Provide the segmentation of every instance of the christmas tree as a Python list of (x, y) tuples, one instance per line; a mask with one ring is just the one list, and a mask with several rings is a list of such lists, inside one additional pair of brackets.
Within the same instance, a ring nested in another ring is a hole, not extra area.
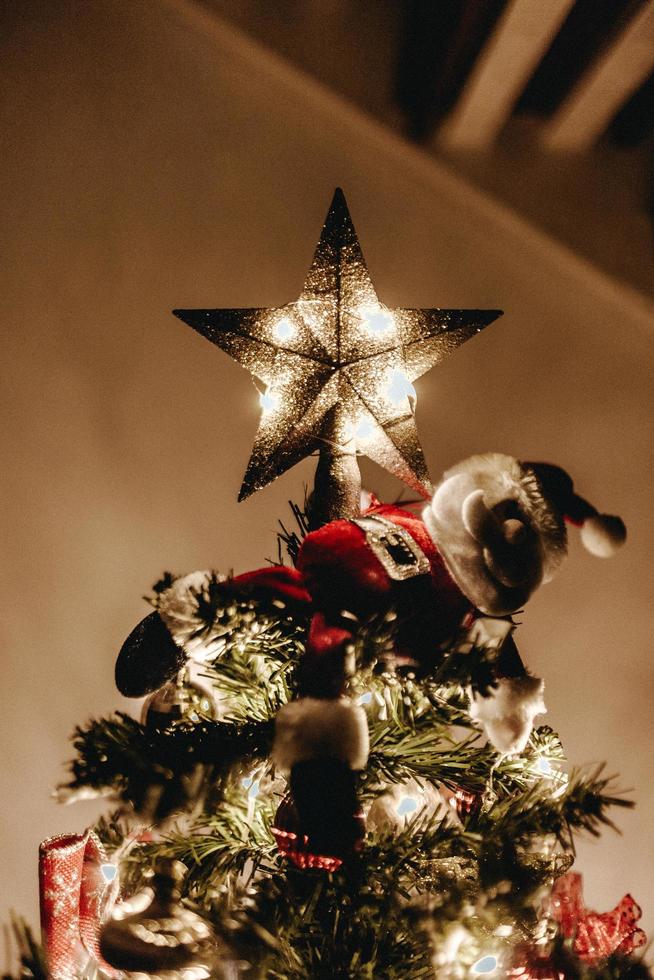
[[(14, 923), (24, 977), (88, 980), (107, 977), (234, 978), (618, 978), (651, 976), (633, 952), (645, 942), (631, 896), (601, 915), (584, 908), (580, 877), (571, 871), (575, 833), (597, 834), (611, 823), (611, 808), (631, 806), (601, 769), (567, 771), (561, 742), (551, 727), (533, 724), (545, 711), (542, 681), (528, 673), (516, 648), (514, 617), (565, 557), (566, 521), (578, 526), (588, 551), (606, 558), (626, 537), (621, 519), (598, 514), (559, 467), (492, 453), (462, 461), (432, 487), (416, 432), (414, 380), (500, 316), (497, 310), (386, 309), (376, 297), (342, 193), (336, 192), (301, 297), (281, 309), (178, 310), (176, 315), (240, 362), (261, 382), (262, 418), (240, 497), (263, 488), (306, 455), (319, 456), (314, 486), (280, 523), (278, 556), (264, 567), (235, 575), (223, 569), (161, 576), (148, 598), (152, 610), (131, 632), (118, 655), (115, 678), (121, 694), (145, 700), (139, 721), (124, 713), (93, 721), (75, 731), (70, 777), (59, 793), (63, 800), (104, 796), (115, 809), (92, 830), (44, 841), (40, 854), (42, 949), (24, 924)], [(419, 498), (398, 507), (361, 490), (357, 459), (360, 452), (398, 476)]]

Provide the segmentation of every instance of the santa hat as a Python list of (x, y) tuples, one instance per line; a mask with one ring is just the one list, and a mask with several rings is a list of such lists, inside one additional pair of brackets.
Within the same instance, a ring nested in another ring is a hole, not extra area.
[(566, 522), (580, 528), (582, 543), (589, 552), (598, 557), (610, 557), (626, 541), (626, 528), (620, 517), (601, 514), (587, 501), (575, 493), (572, 479), (566, 471), (559, 467), (551, 464), (538, 462), (522, 462), (522, 466), (533, 473), (541, 488), (544, 498), (559, 512)]

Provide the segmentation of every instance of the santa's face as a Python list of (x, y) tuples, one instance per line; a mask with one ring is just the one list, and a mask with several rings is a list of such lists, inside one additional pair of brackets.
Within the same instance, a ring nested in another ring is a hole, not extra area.
[(478, 609), (489, 615), (504, 615), (517, 611), (547, 576), (550, 569), (550, 534), (552, 529), (565, 540), (561, 521), (543, 498), (535, 480), (511, 457), (498, 454), (471, 457), (448, 472), (423, 515), (427, 527), (459, 588)]

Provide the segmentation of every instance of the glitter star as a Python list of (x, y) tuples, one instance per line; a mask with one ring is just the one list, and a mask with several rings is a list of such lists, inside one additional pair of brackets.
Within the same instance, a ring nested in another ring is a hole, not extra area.
[(415, 391), (411, 383), (502, 314), (497, 310), (388, 309), (379, 302), (370, 278), (342, 190), (336, 189), (300, 298), (280, 308), (204, 310), (174, 310), (175, 315), (238, 361), (266, 386), (260, 396), (263, 414), (238, 500), (262, 488), (302, 459), (318, 451), (337, 433), (340, 438), (427, 497), (432, 489), (414, 421)]

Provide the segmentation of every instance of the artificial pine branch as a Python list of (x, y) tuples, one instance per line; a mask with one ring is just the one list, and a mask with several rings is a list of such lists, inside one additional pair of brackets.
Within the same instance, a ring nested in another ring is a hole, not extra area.
[(633, 802), (618, 793), (613, 787), (614, 779), (602, 775), (602, 766), (598, 768), (586, 776), (580, 770), (573, 773), (566, 788), (561, 792), (554, 794), (547, 780), (539, 780), (522, 793), (508, 796), (478, 818), (476, 828), (491, 840), (494, 835), (519, 840), (528, 837), (554, 835), (566, 846), (572, 846), (572, 831), (589, 833), (594, 836), (598, 836), (603, 825), (616, 829), (608, 814), (611, 807), (633, 808)]
[(294, 566), (296, 566), (299, 551), (303, 540), (310, 531), (308, 516), (307, 494), (305, 489), (305, 497), (304, 508), (292, 501), (287, 501), (297, 529), (288, 529), (280, 519), (278, 522), (280, 530), (277, 534), (278, 558), (276, 564), (284, 566), (284, 552)]
[(447, 685), (459, 685), (462, 689), (469, 688), (485, 696), (497, 682), (497, 664), (498, 652), (494, 647), (471, 646), (467, 643), (461, 645), (457, 640), (450, 650), (445, 651), (440, 662), (432, 671), (431, 682), (434, 686)]
[(170, 588), (179, 576), (169, 571), (165, 570), (157, 581), (153, 584), (152, 588), (153, 596), (143, 596), (144, 600), (156, 608), (158, 603), (158, 597)]
[[(181, 727), (163, 731), (150, 730), (120, 711), (110, 718), (91, 721), (86, 728), (76, 728), (73, 741), (78, 756), (70, 764), (71, 778), (65, 787), (68, 792), (90, 787), (104, 793), (109, 789), (119, 798), (134, 805), (138, 811), (145, 804), (150, 788), (157, 787), (168, 792), (185, 777), (189, 777), (198, 766), (209, 766), (216, 782), (226, 775), (235, 762), (267, 758), (272, 741), (273, 723), (269, 721), (258, 721), (240, 724), (206, 721), (187, 729)], [(163, 810), (159, 807), (158, 816), (164, 816)], [(174, 792), (170, 799), (178, 799)]]
[[(562, 759), (563, 755), (558, 736), (545, 726), (532, 734), (528, 750), (520, 756), (500, 758), (490, 746), (481, 744), (479, 731), (467, 732), (472, 726), (468, 715), (462, 711), (459, 691), (452, 688), (437, 688), (431, 681), (426, 685), (409, 678), (386, 677), (377, 687), (372, 686), (371, 704), (376, 709), (375, 694), (383, 709), (369, 712), (371, 754), (364, 780), (366, 788), (380, 781), (395, 781), (412, 777), (424, 778), (452, 789), (462, 788), (482, 792), (492, 774), (496, 791), (508, 794), (542, 781), (542, 774), (537, 767), (538, 759), (543, 758), (553, 761)], [(461, 737), (456, 737), (456, 729), (461, 729)]]
[(228, 640), (221, 656), (207, 665), (204, 673), (219, 694), (225, 699), (229, 716), (235, 720), (243, 722), (255, 720), (263, 721), (273, 718), (281, 706), (293, 697), (296, 689), (295, 670), (303, 649), (303, 630), (289, 617), (254, 622)]
[(378, 977), (423, 979), (431, 976), (429, 948), (425, 937), (414, 929), (405, 917), (395, 888), (380, 888), (366, 881), (365, 868), (355, 865), (331, 875), (289, 869), (284, 875), (273, 875), (262, 881), (252, 913), (242, 924), (238, 938), (246, 951), (251, 948), (251, 941), (261, 928), (276, 939), (276, 946), (263, 948), (261, 959), (254, 965), (253, 976), (284, 978), (369, 978)]
[(240, 787), (232, 785), (226, 789), (219, 807), (199, 817), (194, 826), (171, 832), (161, 840), (135, 851), (132, 860), (142, 863), (156, 856), (175, 858), (183, 862), (189, 869), (187, 888), (196, 900), (205, 897), (208, 890), (214, 890), (229, 874), (242, 874), (246, 868), (251, 878), (263, 864), (268, 871), (280, 866), (281, 862), (271, 830), (278, 799), (267, 797), (250, 800)]
[[(10, 927), (5, 927), (5, 937), (8, 953), (13, 945), (16, 954), (11, 959), (18, 959), (19, 965), (19, 971), (15, 980), (48, 980), (48, 972), (42, 948), (35, 938), (31, 929), (24, 920), (12, 913)], [(5, 974), (2, 980), (13, 980), (11, 974)]]

